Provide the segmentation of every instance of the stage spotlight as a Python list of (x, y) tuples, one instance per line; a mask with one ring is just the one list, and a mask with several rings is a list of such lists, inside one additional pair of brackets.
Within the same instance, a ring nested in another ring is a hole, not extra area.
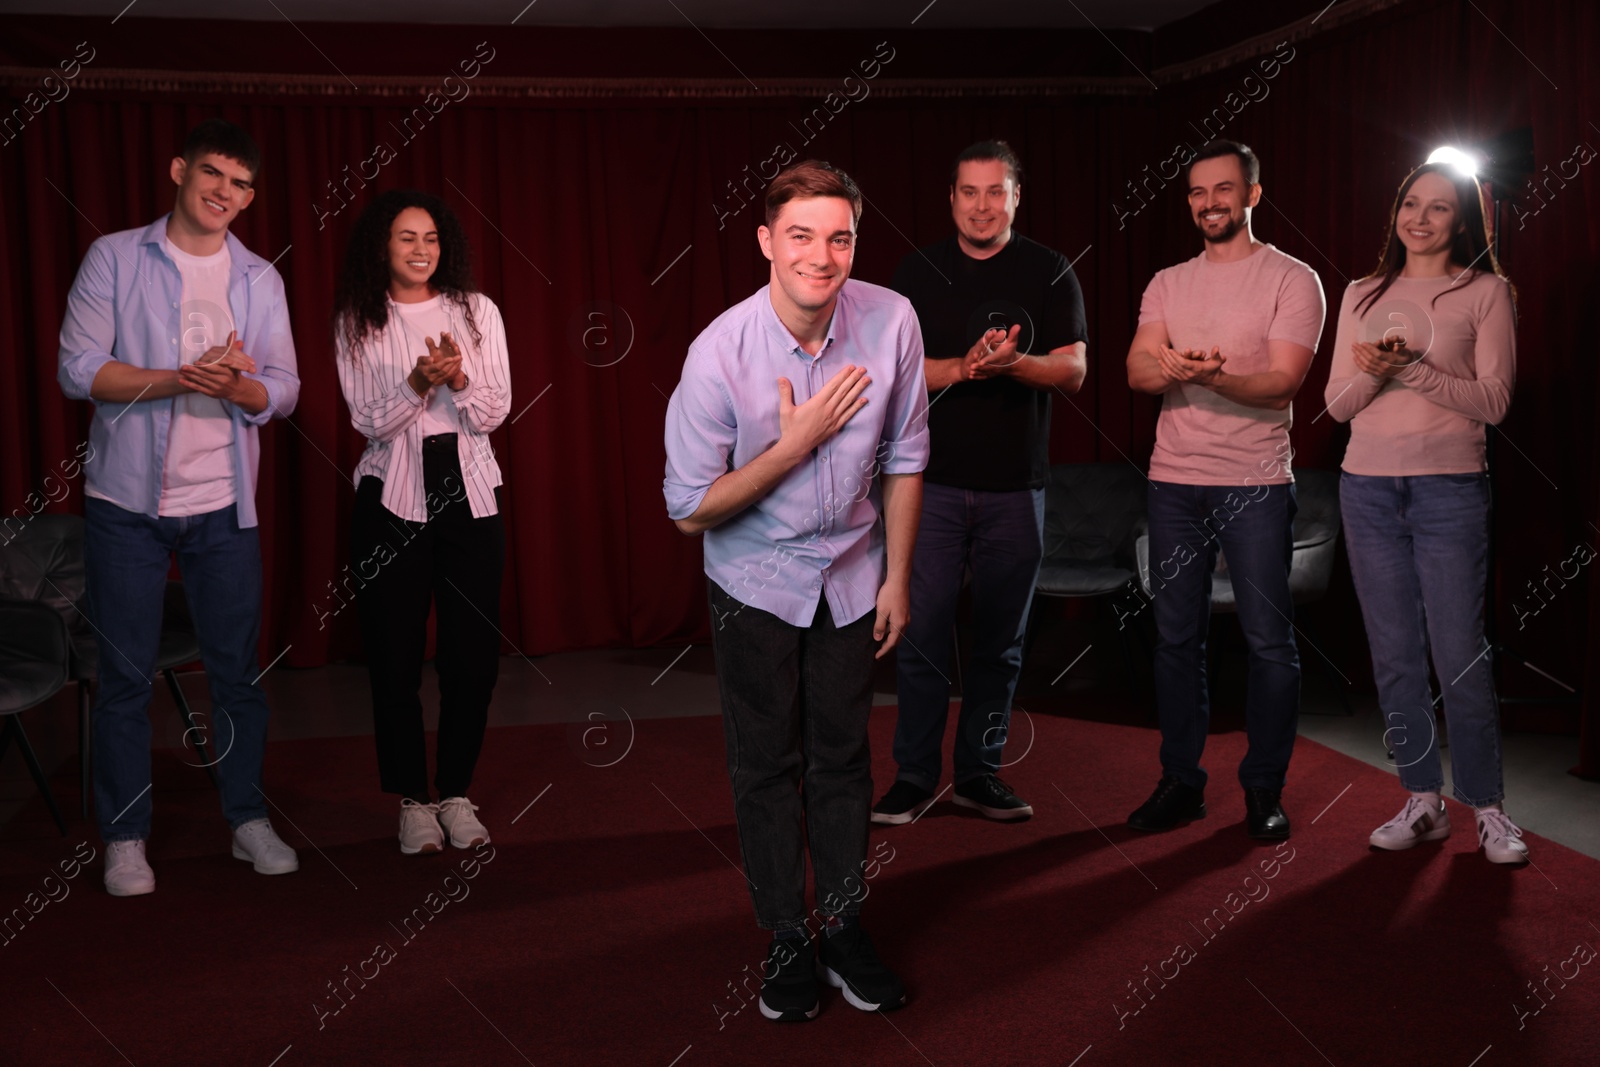
[(1443, 163), (1452, 167), (1468, 176), (1476, 176), (1480, 162), (1475, 156), (1453, 146), (1442, 146), (1434, 150), (1427, 158), (1426, 163)]

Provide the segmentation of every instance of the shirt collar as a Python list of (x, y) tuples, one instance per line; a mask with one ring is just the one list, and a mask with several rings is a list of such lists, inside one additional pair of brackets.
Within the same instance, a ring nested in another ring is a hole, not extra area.
[[(230, 232), (225, 233), (225, 245), (230, 252), (231, 274), (246, 274), (256, 266), (240, 241)], [(139, 245), (153, 245), (166, 257), (164, 242), (166, 235), (166, 228), (171, 216), (170, 212), (157, 219), (142, 231), (139, 238)]]
[(771, 297), (771, 281), (762, 292), (758, 304), (757, 314), (763, 324), (782, 350), (808, 360), (821, 359), (834, 344), (838, 335), (844, 332), (845, 324), (842, 320), (847, 302), (847, 294), (850, 283), (847, 279), (836, 300), (834, 311), (828, 325), (824, 343), (817, 356), (813, 357), (805, 351), (776, 313)]

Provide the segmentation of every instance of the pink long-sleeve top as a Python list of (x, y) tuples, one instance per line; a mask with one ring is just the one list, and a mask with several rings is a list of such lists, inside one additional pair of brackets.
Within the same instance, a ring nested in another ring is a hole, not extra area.
[[(1428, 278), (1397, 277), (1385, 294), (1358, 316), (1356, 306), (1381, 282), (1376, 277), (1353, 282), (1344, 293), (1325, 398), (1330, 416), (1353, 427), (1342, 470), (1357, 475), (1390, 476), (1472, 473), (1485, 470), (1484, 426), (1501, 422), (1509, 407), (1515, 379), (1515, 316), (1509, 283), (1491, 272)], [(1423, 357), (1387, 381), (1357, 369), (1351, 347), (1358, 341), (1374, 343), (1395, 334), (1403, 338), (1407, 349), (1424, 353)]]

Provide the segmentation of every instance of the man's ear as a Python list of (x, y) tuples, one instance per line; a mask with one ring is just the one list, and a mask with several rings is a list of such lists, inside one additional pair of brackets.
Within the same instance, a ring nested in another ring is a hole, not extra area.
[(1257, 206), (1262, 196), (1262, 186), (1258, 183), (1253, 183), (1250, 188), (1250, 192), (1247, 206), (1252, 208)]
[(187, 172), (187, 162), (181, 155), (173, 158), (170, 168), (170, 175), (175, 185), (181, 185)]
[(758, 244), (763, 254), (769, 261), (773, 260), (773, 256), (771, 244), (772, 237), (771, 232), (766, 225), (760, 225), (757, 230), (757, 234)]

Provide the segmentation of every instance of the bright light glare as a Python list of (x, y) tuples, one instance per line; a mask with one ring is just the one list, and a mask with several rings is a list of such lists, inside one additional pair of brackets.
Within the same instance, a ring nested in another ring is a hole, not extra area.
[(1475, 176), (1480, 162), (1474, 156), (1453, 146), (1443, 146), (1434, 150), (1427, 158), (1427, 163), (1443, 163), (1450, 166), (1468, 176)]

